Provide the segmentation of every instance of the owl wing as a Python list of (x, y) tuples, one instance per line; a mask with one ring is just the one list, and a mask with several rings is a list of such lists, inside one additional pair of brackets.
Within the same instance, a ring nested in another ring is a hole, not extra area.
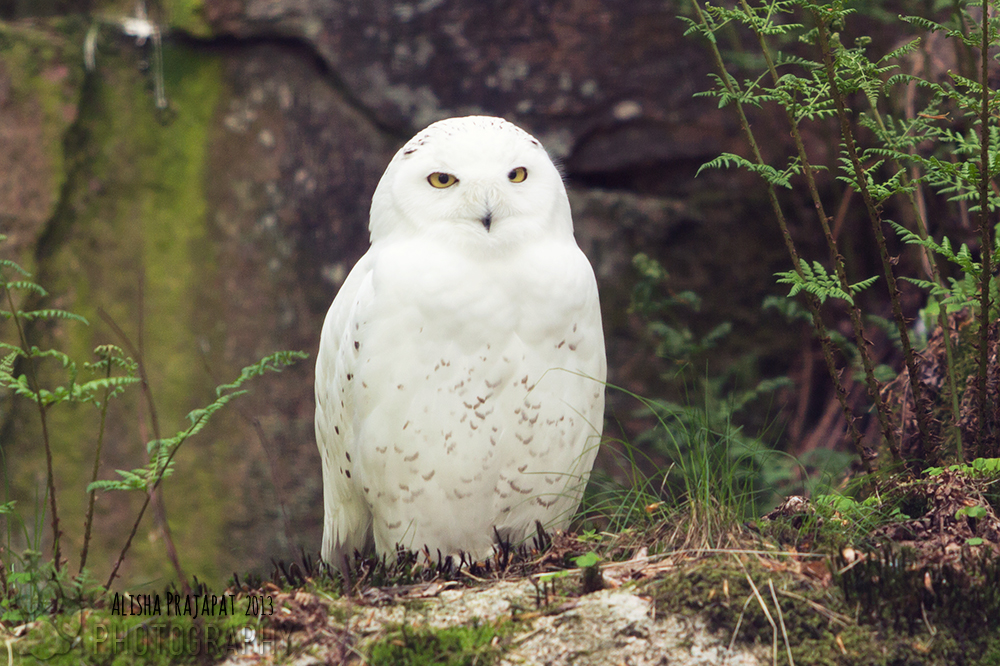
[(363, 551), (372, 545), (370, 507), (351, 475), (350, 445), (354, 436), (353, 413), (355, 408), (353, 398), (347, 391), (348, 378), (353, 374), (354, 356), (344, 348), (351, 343), (351, 331), (359, 301), (372, 293), (372, 258), (370, 251), (355, 265), (339, 291), (327, 314), (322, 331), (315, 372), (315, 432), (322, 463), (324, 495), (324, 528), (321, 554), (324, 560), (345, 570), (349, 559), (355, 550)]

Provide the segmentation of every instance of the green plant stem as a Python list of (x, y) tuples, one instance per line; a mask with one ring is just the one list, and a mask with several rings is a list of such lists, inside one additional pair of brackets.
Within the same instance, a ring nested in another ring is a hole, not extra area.
[(3, 278), (7, 299), (18, 333), (19, 338), (28, 366), (28, 372), (35, 397), (35, 402), (39, 411), (44, 449), (46, 458), (47, 490), (50, 502), (52, 534), (53, 538), (53, 562), (56, 573), (61, 569), (60, 529), (59, 525), (52, 453), (47, 424), (46, 408), (42, 401), (41, 390), (38, 382), (37, 371), (22, 323), (10, 289), (6, 288), (7, 280)]
[[(928, 414), (922, 402), (917, 363), (909, 338), (906, 320), (903, 315), (896, 280), (882, 230), (881, 215), (871, 195), (864, 169), (857, 151), (845, 102), (837, 83), (833, 52), (830, 46), (826, 19), (815, 9), (813, 14), (817, 24), (817, 36), (830, 89), (831, 96), (834, 101), (841, 128), (841, 135), (853, 169), (856, 189), (862, 196), (877, 243), (887, 283), (893, 314), (899, 331), (910, 382), (910, 387), (914, 397), (918, 427), (922, 447), (929, 442)], [(869, 380), (870, 392), (878, 410), (884, 434), (890, 447), (898, 458), (900, 453), (895, 448), (895, 436), (889, 423), (888, 409), (881, 397), (874, 375), (870, 373)], [(869, 374), (870, 360), (866, 359), (866, 375)]]
[[(96, 481), (99, 473), (100, 459), (105, 431), (107, 411), (111, 393), (111, 387), (105, 388), (101, 409), (101, 413), (97, 443), (92, 472), (91, 483)], [(80, 555), (79, 574), (83, 573), (87, 559), (92, 527), (96, 493), (96, 489), (89, 493), (88, 511), (86, 515), (84, 540)], [(112, 372), (112, 363), (110, 356), (106, 359), (107, 364), (106, 379), (110, 379)]]
[(981, 29), (982, 37), (980, 58), (981, 62), (980, 82), (981, 92), (981, 106), (979, 116), (981, 138), (979, 197), (979, 224), (982, 264), (980, 289), (981, 293), (979, 347), (978, 392), (979, 435), (978, 449), (982, 449), (986, 441), (987, 416), (988, 412), (987, 375), (989, 348), (990, 316), (990, 285), (993, 267), (992, 262), (994, 247), (988, 218), (989, 206), (990, 171), (989, 148), (989, 81), (988, 77), (989, 21), (989, 9), (987, 0), (983, 0)]
[[(841, 373), (835, 358), (835, 349), (823, 323), (818, 301), (813, 295), (807, 295), (806, 302), (812, 317), (814, 327), (820, 340), (827, 368), (834, 385), (837, 398), (842, 410), (852, 442), (866, 472), (872, 473), (871, 461), (873, 457), (865, 448), (851, 408), (847, 400), (847, 392), (841, 380)], [(734, 102), (742, 130), (747, 139), (756, 162), (761, 165), (765, 163), (742, 105), (739, 101), (724, 63), (722, 56), (714, 39), (710, 37), (708, 40), (715, 64), (722, 80)], [(773, 185), (768, 182), (767, 187), (769, 200), (776, 217), (784, 242), (796, 271), (802, 276), (801, 263)], [(707, 35), (711, 35), (711, 30), (697, 0), (692, 0), (692, 4)], [(859, 337), (859, 347), (863, 358), (867, 359), (863, 331)], [(825, 215), (821, 215), (828, 238), (833, 240), (827, 224)], [(808, 164), (804, 160), (804, 168), (808, 168)], [(875, 391), (876, 397), (880, 399), (879, 393)], [(859, 333), (858, 326), (854, 332)]]
[(960, 403), (951, 335), (951, 322), (945, 310), (942, 306), (939, 310), (939, 324), (941, 328), (943, 341), (945, 348), (949, 386), (951, 397), (952, 418), (953, 418), (952, 426), (956, 439), (956, 453), (959, 464), (965, 462), (964, 448), (960, 424)]

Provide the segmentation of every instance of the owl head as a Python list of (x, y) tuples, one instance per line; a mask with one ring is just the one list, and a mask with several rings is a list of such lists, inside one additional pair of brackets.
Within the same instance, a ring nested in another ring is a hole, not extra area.
[(572, 237), (573, 232), (569, 204), (561, 175), (540, 143), (524, 130), (500, 118), (481, 116), (471, 116), (442, 120), (431, 125), (408, 141), (394, 156), (377, 186), (371, 206), (370, 231), (372, 243), (405, 235), (482, 248), (496, 248), (547, 237)]

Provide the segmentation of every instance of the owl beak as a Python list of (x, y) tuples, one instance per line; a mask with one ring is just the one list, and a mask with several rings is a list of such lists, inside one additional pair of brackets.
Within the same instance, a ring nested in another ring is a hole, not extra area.
[(487, 232), (489, 232), (491, 227), (492, 219), (492, 212), (488, 210), (484, 216), (480, 220), (484, 226)]

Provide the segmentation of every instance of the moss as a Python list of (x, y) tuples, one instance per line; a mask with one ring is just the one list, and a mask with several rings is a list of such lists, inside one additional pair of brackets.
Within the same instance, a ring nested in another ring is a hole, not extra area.
[(209, 37), (212, 32), (204, 16), (204, 5), (202, 0), (172, 0), (168, 3), (170, 14), (169, 24), (173, 28), (178, 29), (198, 37)]
[(386, 636), (369, 646), (368, 661), (371, 665), (414, 666), (488, 666), (497, 662), (503, 651), (499, 643), (505, 632), (493, 625), (474, 622), (468, 625), (437, 629), (400, 625), (389, 630)]
[[(840, 588), (815, 584), (798, 575), (782, 574), (780, 566), (766, 569), (748, 559), (741, 564), (731, 560), (710, 559), (654, 582), (649, 589), (659, 612), (701, 615), (709, 620), (712, 629), (730, 638), (735, 633), (740, 642), (771, 647), (775, 634), (771, 621), (785, 625), (777, 630), (777, 664), (787, 664), (786, 640), (795, 663), (813, 666), (948, 666), (988, 664), (1000, 654), (993, 634), (969, 639), (961, 627), (937, 625), (932, 635), (927, 626), (900, 628), (884, 623), (867, 622), (865, 616), (855, 619), (856, 607), (846, 602)], [(750, 585), (748, 576), (755, 582), (759, 599)], [(894, 602), (889, 594), (884, 603), (891, 607)], [(772, 597), (769, 581), (776, 591)]]
[(991, 639), (987, 645), (982, 658), (979, 663), (980, 666), (1000, 666), (1000, 635)]

